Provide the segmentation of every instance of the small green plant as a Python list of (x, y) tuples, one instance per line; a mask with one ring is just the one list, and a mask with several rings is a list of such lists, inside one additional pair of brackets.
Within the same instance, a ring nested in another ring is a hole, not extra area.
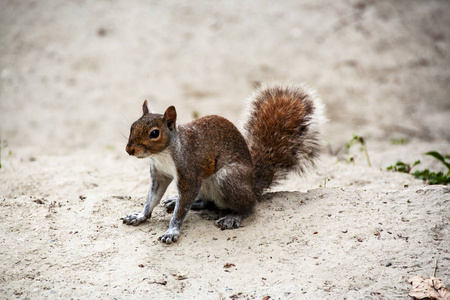
[[(371, 165), (367, 149), (365, 145), (365, 141), (364, 138), (354, 134), (351, 140), (346, 144), (346, 148), (349, 150), (352, 146), (359, 143), (361, 146), (361, 151), (362, 149), (365, 153), (368, 163), (369, 167), (371, 167)], [(350, 152), (348, 155), (347, 162), (350, 163), (350, 162), (354, 163), (354, 157), (350, 155)]]
[[(424, 154), (433, 157), (442, 162), (446, 166), (448, 170), (446, 174), (442, 172), (433, 172), (428, 169), (421, 170), (417, 170), (413, 173), (410, 174), (417, 178), (421, 179), (431, 185), (438, 184), (443, 184), (445, 185), (450, 184), (450, 163), (446, 161), (446, 158), (438, 152), (436, 151), (431, 151)], [(399, 161), (394, 165), (387, 167), (388, 170), (398, 171), (396, 172), (410, 173), (412, 168), (420, 163), (419, 159), (412, 165)]]
[(432, 185), (433, 184), (443, 184), (445, 185), (450, 184), (450, 163), (446, 161), (446, 159), (441, 154), (436, 151), (430, 151), (425, 154), (433, 157), (442, 162), (447, 168), (447, 173), (445, 174), (442, 172), (437, 172), (439, 173), (432, 172), (427, 169), (426, 169), (422, 171), (415, 171), (413, 174), (415, 177), (423, 180), (427, 182)]
[(406, 173), (410, 173), (411, 169), (415, 166), (419, 164), (420, 164), (420, 160), (417, 160), (412, 166), (409, 164), (399, 161), (397, 161), (395, 165), (392, 165), (386, 168), (389, 170), (392, 170), (398, 172)]

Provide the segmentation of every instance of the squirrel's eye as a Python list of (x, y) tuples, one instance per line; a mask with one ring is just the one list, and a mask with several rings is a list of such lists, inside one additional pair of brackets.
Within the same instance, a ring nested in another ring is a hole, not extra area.
[(158, 129), (153, 129), (155, 130), (152, 130), (150, 134), (150, 138), (158, 138), (160, 133)]

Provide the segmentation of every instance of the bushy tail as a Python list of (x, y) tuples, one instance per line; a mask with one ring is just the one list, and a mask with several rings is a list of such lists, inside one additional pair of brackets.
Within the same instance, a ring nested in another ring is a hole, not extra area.
[(321, 151), (320, 133), (325, 122), (324, 107), (320, 99), (316, 97), (315, 93), (304, 86), (284, 85), (273, 84), (275, 85), (262, 86), (254, 95), (250, 104), (248, 121), (244, 124), (246, 139), (251, 153), (256, 175), (256, 192), (261, 193), (274, 183), (283, 178), (291, 171), (302, 173), (306, 167), (314, 166), (315, 160)]

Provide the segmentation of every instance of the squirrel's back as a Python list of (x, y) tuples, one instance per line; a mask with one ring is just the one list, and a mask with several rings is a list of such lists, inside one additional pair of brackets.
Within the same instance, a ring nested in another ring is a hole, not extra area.
[(247, 143), (251, 154), (256, 176), (256, 193), (261, 193), (278, 180), (283, 178), (291, 171), (302, 173), (306, 167), (313, 166), (316, 159), (321, 151), (320, 133), (325, 122), (324, 107), (320, 99), (304, 85), (287, 85), (274, 84), (260, 87), (253, 96), (248, 113), (248, 118), (244, 126)]

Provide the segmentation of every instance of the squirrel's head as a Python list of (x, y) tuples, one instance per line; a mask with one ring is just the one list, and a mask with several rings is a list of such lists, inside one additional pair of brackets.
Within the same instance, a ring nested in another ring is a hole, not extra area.
[(129, 139), (126, 148), (126, 152), (130, 155), (139, 158), (144, 158), (150, 156), (150, 155), (159, 153), (169, 146), (171, 134), (176, 131), (176, 111), (174, 106), (168, 107), (164, 114), (164, 115), (152, 113), (148, 110), (147, 100), (145, 100), (143, 104), (143, 113), (142, 117), (132, 124)]

